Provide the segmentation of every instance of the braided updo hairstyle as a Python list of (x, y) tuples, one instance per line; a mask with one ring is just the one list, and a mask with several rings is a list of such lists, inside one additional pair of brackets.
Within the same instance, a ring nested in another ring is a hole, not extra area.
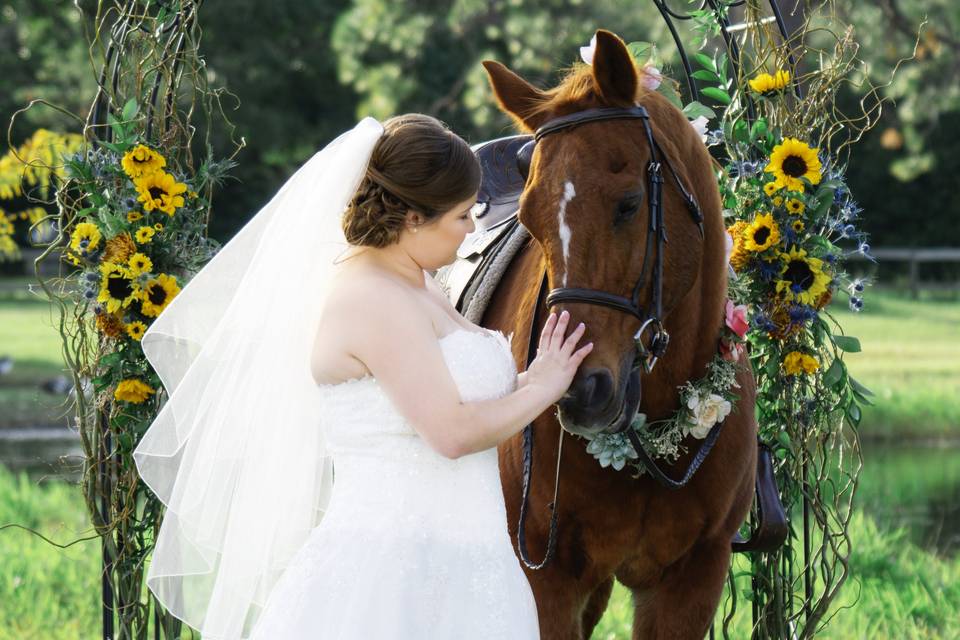
[(347, 241), (353, 245), (384, 247), (397, 241), (405, 224), (408, 208), (420, 212), (429, 222), (479, 190), (481, 175), (480, 165), (469, 144), (450, 130), (443, 122), (429, 115), (413, 113), (393, 117), (383, 122), (384, 132), (373, 149), (366, 173), (342, 217), (342, 227)]

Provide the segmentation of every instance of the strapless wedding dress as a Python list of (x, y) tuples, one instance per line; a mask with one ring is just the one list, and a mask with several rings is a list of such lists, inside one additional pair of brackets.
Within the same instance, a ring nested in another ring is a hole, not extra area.
[[(334, 461), (334, 486), (327, 512), (274, 587), (250, 637), (260, 640), (481, 640), (527, 640), (539, 638), (537, 611), (531, 588), (516, 557), (509, 537), (496, 448), (451, 460), (431, 449), (400, 415), (371, 375), (317, 388), (324, 401), (324, 423), (328, 445)], [(500, 332), (460, 329), (440, 339), (442, 354), (464, 402), (502, 397), (515, 389), (517, 373), (507, 338)]]

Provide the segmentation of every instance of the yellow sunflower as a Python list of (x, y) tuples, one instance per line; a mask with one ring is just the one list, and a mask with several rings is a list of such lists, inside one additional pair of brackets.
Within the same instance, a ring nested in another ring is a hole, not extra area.
[(767, 196), (772, 196), (780, 189), (780, 185), (775, 182), (769, 182), (764, 185), (763, 188), (764, 191)]
[(131, 273), (126, 267), (110, 262), (101, 264), (101, 288), (97, 300), (105, 305), (107, 313), (115, 313), (118, 309), (127, 307), (139, 297), (140, 291), (139, 285), (131, 277)]
[(127, 214), (127, 221), (132, 223), (133, 222), (137, 222), (143, 218), (143, 214), (138, 211), (129, 211)]
[(121, 164), (124, 170), (130, 178), (135, 180), (151, 173), (160, 171), (166, 164), (165, 158), (155, 151), (144, 145), (140, 144), (127, 152), (121, 160)]
[(807, 354), (797, 351), (792, 351), (785, 356), (783, 363), (783, 370), (786, 375), (797, 375), (802, 373), (811, 374), (815, 372), (819, 367), (819, 363), (817, 359)]
[(157, 209), (166, 213), (170, 216), (174, 215), (177, 208), (184, 206), (184, 199), (182, 195), (187, 189), (185, 184), (176, 182), (175, 178), (171, 174), (161, 171), (144, 175), (135, 181), (135, 185), (139, 193), (139, 201), (143, 203), (143, 208), (147, 212)]
[(778, 195), (772, 199), (774, 206), (778, 207), (782, 206), (784, 201), (783, 197)]
[(786, 187), (790, 190), (800, 192), (804, 191), (804, 185), (800, 178), (805, 177), (813, 184), (818, 184), (821, 179), (821, 164), (817, 154), (817, 149), (810, 147), (805, 143), (793, 138), (788, 137), (780, 144), (776, 146), (771, 154), (770, 161), (764, 170), (774, 175), (776, 184), (780, 187)]
[(749, 86), (756, 92), (760, 94), (766, 94), (781, 90), (789, 84), (790, 80), (790, 75), (789, 71), (779, 70), (775, 74), (763, 73), (759, 74), (749, 81)]
[(147, 282), (141, 295), (142, 305), (142, 313), (147, 316), (154, 317), (158, 316), (174, 297), (179, 293), (180, 289), (176, 281), (173, 277), (166, 274), (161, 274)]
[(158, 232), (163, 230), (164, 228), (163, 224), (158, 222), (153, 225), (153, 228)]
[(151, 259), (143, 253), (138, 252), (130, 256), (128, 263), (129, 268), (132, 276), (137, 276), (149, 272), (153, 267)]
[(804, 230), (805, 226), (802, 220), (797, 219), (792, 221), (791, 224), (792, 229), (797, 233), (801, 233)]
[(794, 301), (812, 306), (827, 289), (831, 279), (829, 275), (822, 270), (822, 260), (807, 256), (806, 251), (795, 246), (787, 252), (781, 252), (779, 256), (783, 264), (780, 274), (780, 278), (776, 282), (776, 290), (786, 302)]
[(74, 253), (83, 254), (93, 251), (99, 245), (102, 235), (97, 225), (87, 222), (82, 222), (77, 224), (71, 236), (70, 247)]
[(136, 252), (136, 245), (134, 241), (126, 231), (115, 236), (107, 241), (101, 261), (104, 263), (123, 263), (127, 261), (132, 254)]
[(152, 226), (142, 226), (135, 232), (135, 239), (137, 243), (142, 244), (150, 243), (156, 231)]
[(123, 323), (119, 320), (115, 314), (109, 313), (101, 313), (96, 315), (95, 323), (98, 331), (107, 336), (115, 339), (121, 335), (123, 328)]
[(740, 272), (748, 262), (750, 256), (745, 247), (745, 243), (744, 232), (748, 225), (743, 220), (738, 220), (727, 229), (733, 240), (733, 246), (729, 260), (730, 263), (736, 272)]
[(802, 214), (805, 210), (805, 205), (803, 201), (797, 198), (789, 198), (786, 202), (786, 209), (792, 214)]
[(758, 214), (754, 219), (747, 227), (744, 232), (745, 242), (745, 247), (748, 251), (755, 252), (761, 252), (780, 242), (780, 234), (778, 226), (774, 220), (772, 214), (764, 212)]
[(115, 400), (139, 404), (148, 399), (150, 395), (156, 393), (154, 389), (145, 383), (137, 379), (126, 379), (119, 382), (114, 393)]
[(131, 338), (137, 341), (141, 339), (147, 328), (147, 327), (142, 321), (135, 321), (125, 325), (125, 330)]

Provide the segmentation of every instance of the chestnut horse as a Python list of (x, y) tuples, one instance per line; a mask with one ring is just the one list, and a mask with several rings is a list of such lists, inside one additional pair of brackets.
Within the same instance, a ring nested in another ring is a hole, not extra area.
[[(727, 418), (716, 444), (689, 484), (679, 489), (663, 488), (646, 473), (635, 480), (628, 469), (603, 468), (585, 449), (586, 440), (573, 436), (615, 431), (640, 410), (652, 421), (668, 417), (679, 408), (679, 385), (703, 377), (707, 364), (717, 351), (726, 297), (725, 233), (720, 198), (708, 151), (687, 118), (664, 97), (639, 85), (638, 71), (621, 38), (600, 29), (592, 66), (575, 66), (555, 89), (540, 90), (495, 61), (483, 61), (500, 108), (527, 133), (556, 118), (595, 108), (644, 106), (661, 152), (702, 208), (703, 238), (672, 176), (663, 177), (662, 213), (669, 240), (663, 246), (662, 295), (663, 325), (670, 336), (670, 348), (648, 374), (631, 368), (640, 319), (622, 310), (580, 301), (558, 301), (550, 310), (571, 313), (570, 329), (585, 321), (586, 333), (579, 343), (596, 342), (560, 403), (532, 423), (536, 448), (525, 537), (535, 559), (545, 554), (558, 453), (562, 451), (559, 476), (558, 535), (553, 560), (539, 571), (525, 569), (538, 605), (541, 634), (545, 640), (588, 639), (606, 607), (615, 578), (632, 591), (634, 606), (633, 638), (703, 638), (719, 603), (731, 554), (731, 541), (748, 512), (753, 498), (756, 463), (755, 383), (749, 366), (740, 365), (738, 405)], [(526, 364), (532, 320), (544, 270), (550, 287), (581, 287), (629, 297), (641, 273), (649, 225), (647, 214), (649, 145), (643, 122), (637, 119), (605, 119), (581, 124), (541, 138), (533, 154), (518, 216), (533, 237), (505, 273), (483, 318), (483, 325), (514, 333), (514, 357), (521, 366)], [(521, 433), (499, 446), (499, 462), (511, 536), (516, 540), (521, 500), (523, 437)], [(687, 435), (683, 443), (689, 451), (666, 470), (681, 474), (702, 441)], [(649, 275), (640, 290), (639, 301), (652, 300)], [(547, 311), (541, 303), (537, 317), (543, 322)]]

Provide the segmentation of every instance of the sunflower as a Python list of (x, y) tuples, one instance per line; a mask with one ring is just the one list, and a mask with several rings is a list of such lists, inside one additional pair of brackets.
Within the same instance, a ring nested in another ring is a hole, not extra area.
[(819, 367), (819, 363), (817, 359), (807, 354), (797, 351), (791, 351), (785, 357), (783, 363), (783, 370), (786, 375), (797, 375), (802, 373), (811, 374), (815, 372)]
[(781, 90), (789, 84), (790, 80), (790, 75), (789, 71), (779, 70), (773, 75), (766, 73), (760, 73), (754, 78), (748, 81), (751, 89), (757, 93), (762, 94), (766, 94)]
[(110, 262), (101, 264), (101, 287), (97, 301), (105, 304), (107, 313), (115, 313), (118, 309), (127, 307), (140, 296), (140, 286), (131, 278), (131, 272), (124, 266)]
[(152, 226), (141, 226), (136, 232), (134, 237), (137, 243), (142, 244), (150, 243), (156, 231)]
[(95, 224), (88, 222), (82, 222), (77, 224), (71, 236), (70, 247), (74, 253), (83, 255), (96, 249), (102, 237), (100, 230)]
[(163, 230), (164, 228), (163, 224), (158, 222), (153, 225), (154, 230), (158, 232)]
[(136, 252), (129, 258), (128, 265), (132, 276), (137, 276), (149, 272), (154, 267), (149, 257), (142, 253)]
[(151, 387), (138, 379), (126, 379), (119, 382), (114, 393), (114, 400), (139, 404), (148, 399), (150, 395), (157, 392)]
[(764, 184), (763, 189), (767, 196), (772, 196), (780, 189), (780, 185), (775, 181)]
[(729, 260), (729, 262), (736, 272), (742, 271), (749, 259), (750, 255), (745, 248), (745, 242), (744, 231), (748, 226), (746, 222), (738, 220), (727, 229), (733, 240), (733, 246)]
[(147, 328), (147, 327), (142, 321), (135, 321), (125, 325), (125, 330), (131, 338), (137, 341), (141, 339)]
[(175, 296), (179, 293), (180, 289), (173, 277), (165, 274), (161, 274), (147, 282), (141, 295), (142, 305), (142, 313), (147, 316), (155, 317), (159, 315)]
[(806, 177), (812, 185), (821, 181), (821, 164), (816, 152), (817, 148), (811, 148), (805, 143), (793, 138), (788, 137), (780, 144), (776, 146), (771, 154), (770, 161), (763, 171), (773, 174), (778, 187), (786, 186), (789, 190), (802, 192), (804, 188), (803, 182), (799, 178)]
[(805, 226), (802, 220), (797, 219), (791, 222), (791, 227), (793, 231), (799, 234), (804, 230)]
[(803, 201), (797, 198), (789, 198), (786, 202), (786, 209), (792, 214), (802, 214), (805, 210), (805, 205)]
[(141, 212), (132, 210), (127, 213), (127, 221), (131, 223), (136, 222), (142, 219), (143, 215)]
[(826, 290), (830, 282), (830, 276), (822, 270), (822, 260), (812, 257), (808, 257), (805, 250), (793, 246), (789, 252), (781, 252), (779, 256), (783, 264), (780, 274), (780, 278), (776, 282), (776, 291), (781, 294), (784, 300), (788, 302), (794, 301), (804, 304), (813, 305)]
[(763, 212), (758, 214), (748, 226), (744, 232), (745, 242), (745, 247), (748, 251), (755, 252), (761, 252), (777, 244), (780, 240), (780, 234), (778, 226), (770, 213)]
[(122, 334), (123, 328), (123, 323), (112, 313), (101, 313), (96, 315), (95, 321), (97, 329), (103, 334), (111, 338), (118, 338)]
[(784, 201), (783, 197), (778, 195), (773, 198), (772, 201), (774, 205), (774, 206), (778, 207), (782, 206)]
[(160, 171), (166, 165), (166, 161), (164, 157), (155, 151), (144, 145), (141, 144), (136, 146), (125, 154), (121, 161), (121, 164), (124, 170), (130, 178), (135, 180), (152, 173)]
[(139, 194), (139, 199), (143, 204), (143, 208), (147, 212), (157, 209), (166, 213), (170, 216), (174, 215), (177, 208), (184, 206), (184, 199), (182, 195), (187, 189), (185, 184), (176, 182), (175, 178), (171, 174), (161, 171), (145, 174), (134, 182)]
[(107, 241), (101, 261), (103, 263), (125, 263), (136, 251), (136, 245), (134, 241), (127, 232), (123, 232)]

